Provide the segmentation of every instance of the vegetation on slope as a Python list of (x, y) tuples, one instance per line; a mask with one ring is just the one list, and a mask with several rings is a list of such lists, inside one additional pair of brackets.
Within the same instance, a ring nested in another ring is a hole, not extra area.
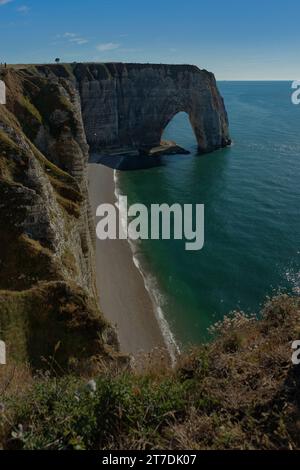
[(3, 447), (17, 449), (229, 449), (300, 449), (300, 383), (299, 366), (293, 366), (291, 359), (291, 342), (299, 337), (300, 313), (299, 299), (282, 295), (267, 302), (262, 312), (261, 321), (236, 312), (216, 327), (214, 341), (180, 357), (175, 371), (150, 362), (144, 374), (108, 369), (92, 382), (88, 382), (88, 377), (82, 378), (67, 374), (61, 377), (53, 373), (54, 367), (49, 368), (49, 373), (27, 379), (28, 389), (23, 393), (14, 392), (16, 385), (13, 376), (8, 380), (2, 398), (1, 428)]
[[(84, 174), (76, 179), (71, 173), (71, 169), (85, 166), (85, 142), (81, 142), (81, 131), (76, 108), (73, 104), (68, 90), (61, 85), (45, 78), (33, 68), (25, 71), (6, 70), (4, 78), (7, 86), (7, 106), (0, 106), (0, 317), (0, 339), (6, 342), (9, 355), (17, 365), (28, 363), (33, 370), (48, 367), (42, 359), (51, 355), (58, 344), (57, 359), (61, 367), (81, 370), (101, 367), (101, 360), (105, 357), (108, 361), (117, 354), (110, 345), (118, 347), (116, 337), (100, 312), (93, 293), (92, 267), (88, 265), (93, 247), (88, 245), (88, 228), (83, 215), (87, 203), (86, 199)], [(40, 144), (34, 140), (39, 133), (42, 137)], [(90, 276), (90, 289), (84, 281)]]

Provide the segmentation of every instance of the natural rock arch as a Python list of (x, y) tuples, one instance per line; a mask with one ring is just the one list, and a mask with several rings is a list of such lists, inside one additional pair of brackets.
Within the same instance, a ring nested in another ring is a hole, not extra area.
[(219, 93), (213, 74), (194, 66), (182, 65), (125, 64), (77, 64), (74, 70), (81, 96), (83, 118), (88, 142), (94, 151), (107, 152), (119, 149), (131, 149), (141, 151), (146, 151), (160, 144), (161, 134), (168, 123), (178, 112), (186, 112), (189, 116), (198, 144), (199, 152), (203, 153), (224, 147), (230, 144), (227, 115), (223, 100)]
[[(191, 145), (196, 148), (197, 144), (197, 139), (192, 125), (189, 116), (186, 112), (179, 111), (168, 121), (165, 127), (162, 132), (161, 139), (163, 143), (172, 145), (172, 142), (176, 141), (177, 146), (179, 146), (179, 149), (184, 149), (186, 145), (191, 146)], [(183, 135), (181, 133), (177, 134), (178, 126), (183, 127)], [(182, 141), (182, 136), (184, 137)], [(186, 143), (188, 139), (188, 144)]]

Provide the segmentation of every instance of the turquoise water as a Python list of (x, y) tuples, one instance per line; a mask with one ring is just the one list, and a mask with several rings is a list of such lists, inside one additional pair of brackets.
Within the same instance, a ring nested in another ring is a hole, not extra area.
[(300, 107), (291, 104), (291, 82), (220, 82), (219, 86), (229, 114), (231, 134), (234, 143), (232, 147), (206, 156), (197, 156), (195, 138), (186, 114), (179, 113), (165, 130), (164, 138), (173, 139), (193, 153), (189, 156), (176, 156), (162, 157), (163, 166), (145, 170), (119, 173), (119, 182), (122, 193), (128, 196), (130, 203), (137, 202), (149, 205), (153, 203), (205, 203), (205, 246), (201, 252), (185, 252), (183, 241), (142, 241), (137, 247), (138, 255), (142, 258), (144, 267), (151, 276), (153, 289), (159, 289), (159, 299), (165, 315), (178, 341), (183, 344), (197, 343), (207, 338), (207, 328), (233, 309), (240, 308), (248, 312), (257, 312), (261, 304), (267, 296), (282, 290), (286, 292), (299, 292), (300, 250), (299, 244), (300, 224)]

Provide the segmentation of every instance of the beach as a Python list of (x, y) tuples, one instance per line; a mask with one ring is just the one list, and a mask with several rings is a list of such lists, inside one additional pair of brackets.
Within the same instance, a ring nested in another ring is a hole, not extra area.
[[(103, 241), (96, 239), (96, 268), (100, 307), (106, 319), (116, 327), (122, 353), (130, 353), (135, 357), (158, 350), (167, 351), (166, 345), (155, 311), (155, 305), (145, 286), (143, 276), (134, 263), (132, 251), (127, 240), (107, 240)], [(93, 214), (96, 218), (96, 210), (99, 205), (105, 203), (115, 204), (116, 200), (115, 191), (114, 170), (101, 164), (89, 164), (89, 195)]]

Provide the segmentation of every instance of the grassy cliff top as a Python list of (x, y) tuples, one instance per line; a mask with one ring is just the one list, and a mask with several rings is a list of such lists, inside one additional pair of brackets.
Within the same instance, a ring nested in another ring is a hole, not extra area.
[(148, 63), (107, 62), (75, 62), (69, 63), (59, 62), (61, 63), (29, 64), (14, 64), (8, 65), (6, 69), (0, 67), (0, 72), (4, 73), (10, 69), (17, 71), (27, 71), (38, 74), (41, 73), (43, 74), (52, 73), (56, 76), (66, 78), (71, 78), (75, 76), (79, 80), (83, 77), (88, 77), (89, 74), (97, 73), (97, 79), (108, 79), (126, 74), (132, 71), (151, 70), (159, 72), (163, 72), (167, 75), (175, 77), (180, 73), (185, 72), (196, 74), (204, 74), (208, 76), (213, 76), (213, 74), (195, 65), (185, 64), (170, 64)]

